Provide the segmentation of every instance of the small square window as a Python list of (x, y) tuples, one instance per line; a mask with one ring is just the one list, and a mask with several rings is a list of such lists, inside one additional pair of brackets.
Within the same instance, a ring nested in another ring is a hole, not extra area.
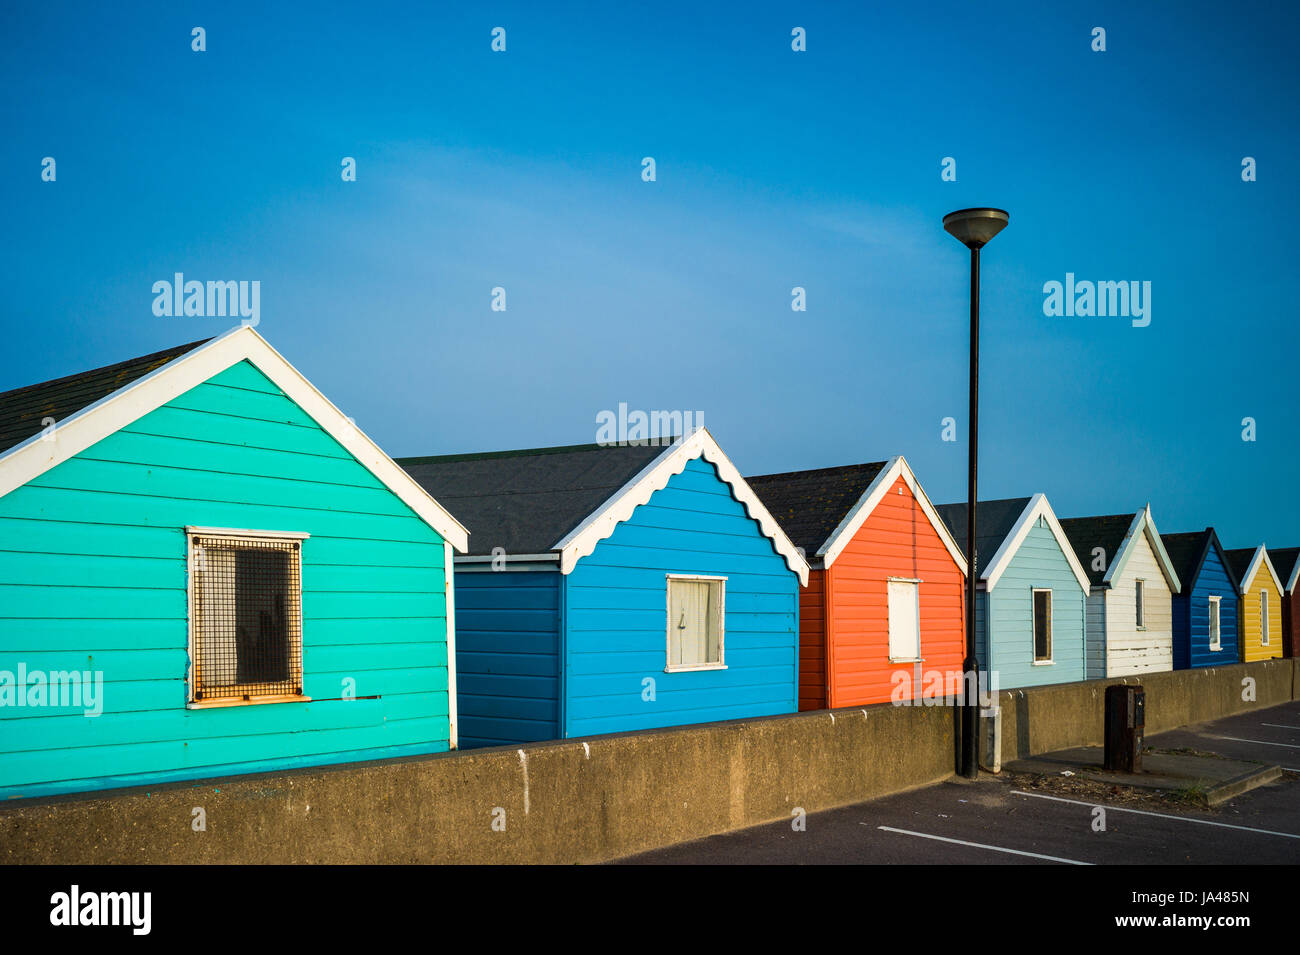
[(195, 704), (253, 702), (302, 696), (301, 544), (305, 535), (187, 529), (190, 555), (191, 648), (190, 699)]
[(1033, 620), (1034, 662), (1052, 662), (1052, 591), (1048, 589), (1033, 589)]
[(667, 579), (668, 626), (667, 631), (667, 671), (701, 669), (721, 669), (724, 664), (725, 578), (670, 575)]

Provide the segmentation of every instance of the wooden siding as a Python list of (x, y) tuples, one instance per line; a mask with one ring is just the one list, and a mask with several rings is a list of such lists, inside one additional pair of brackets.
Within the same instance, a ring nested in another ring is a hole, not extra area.
[(558, 571), (463, 571), (458, 568), (455, 577), (457, 686), (460, 749), (558, 738), (560, 689), (559, 654), (561, 576)]
[(902, 478), (895, 482), (832, 565), (828, 580), (832, 613), (830, 630), (830, 707), (855, 706), (889, 701), (893, 690), (892, 675), (901, 670), (914, 675), (913, 664), (891, 664), (889, 656), (887, 577), (920, 578), (919, 593), (922, 667), (924, 672), (960, 673), (964, 656), (964, 576)]
[[(1216, 548), (1212, 544), (1195, 581), (1182, 581), (1183, 592), (1172, 597), (1172, 621), (1174, 644), (1174, 669), (1185, 669), (1237, 662), (1239, 657), (1238, 638), (1238, 620), (1239, 598)], [(1209, 644), (1209, 600), (1211, 596), (1220, 596), (1220, 651), (1211, 651)]]
[[(999, 686), (1004, 689), (1086, 680), (1085, 635), (1086, 596), (1055, 536), (1043, 517), (1039, 519), (1019, 547), (989, 596), (992, 606), (992, 665), (998, 673)], [(1052, 590), (1052, 664), (1035, 664), (1033, 640), (1033, 591), (1036, 587)]]
[(799, 710), (815, 710), (826, 708), (826, 605), (825, 570), (810, 570), (808, 587), (801, 588), (799, 596)]
[[(993, 665), (989, 655), (988, 620), (989, 594), (985, 591), (979, 590), (976, 595), (975, 634), (976, 658), (980, 669), (986, 673), (990, 672)], [(980, 686), (984, 686), (983, 679)]]
[[(104, 674), (103, 715), (89, 719), (71, 708), (0, 708), (0, 796), (28, 796), (448, 749), (449, 739), (443, 540), (248, 362), (230, 368), (0, 499), (0, 670), (91, 670)], [(187, 710), (187, 525), (309, 532), (302, 549), (303, 691), (315, 701)], [(340, 700), (351, 678), (357, 699)]]
[[(1283, 656), (1282, 633), (1282, 604), (1281, 595), (1266, 567), (1262, 567), (1256, 572), (1248, 593), (1240, 597), (1241, 657), (1243, 662), (1251, 662)], [(1269, 619), (1269, 644), (1264, 645), (1260, 611), (1260, 595), (1262, 591), (1268, 593)]]
[(1300, 655), (1297, 651), (1296, 641), (1297, 627), (1297, 602), (1294, 594), (1283, 594), (1284, 653), (1288, 656), (1294, 657)]
[[(1106, 678), (1156, 671), (1167, 671), (1173, 669), (1172, 640), (1172, 609), (1171, 592), (1146, 535), (1142, 534), (1133, 544), (1133, 550), (1117, 579), (1112, 579), (1112, 586), (1105, 596)], [(1139, 630), (1136, 624), (1136, 584), (1137, 579), (1145, 580), (1144, 619), (1145, 627)]]
[(1101, 679), (1106, 677), (1106, 588), (1097, 585), (1090, 590), (1086, 603), (1086, 680)]
[[(565, 668), (564, 735), (568, 737), (794, 712), (797, 708), (798, 579), (710, 463), (696, 458), (583, 558), (565, 579), (564, 664)], [(665, 673), (667, 629), (666, 574), (726, 575), (724, 655), (725, 669)]]

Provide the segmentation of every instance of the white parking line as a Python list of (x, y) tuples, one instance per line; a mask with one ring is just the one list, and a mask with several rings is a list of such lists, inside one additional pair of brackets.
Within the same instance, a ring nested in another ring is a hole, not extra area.
[(1279, 747), (1300, 749), (1300, 745), (1279, 743), (1275, 742), (1255, 740), (1225, 736), (1215, 736), (1214, 738), (1225, 740), (1236, 741), (1264, 745), (1279, 746)]
[(1300, 834), (1289, 833), (1255, 828), (1169, 814), (1125, 808), (1103, 803), (1092, 803), (1035, 793), (1012, 790), (1010, 794), (1015, 795), (1039, 798), (1093, 808), (1100, 805), (1110, 812), (1119, 812), (1170, 819), (1192, 823), (1293, 839), (1300, 839)]
[(1281, 728), (1291, 730), (1300, 730), (1300, 726), (1295, 726), (1280, 724), (1263, 723), (1260, 725), (1275, 728)]
[[(1030, 852), (983, 844), (912, 831), (883, 826), (878, 826), (878, 830), (909, 835), (944, 842), (1009, 854), (1024, 856), (1073, 865), (1093, 865), (1093, 863), (1085, 862)], [(859, 823), (864, 826), (868, 823)]]

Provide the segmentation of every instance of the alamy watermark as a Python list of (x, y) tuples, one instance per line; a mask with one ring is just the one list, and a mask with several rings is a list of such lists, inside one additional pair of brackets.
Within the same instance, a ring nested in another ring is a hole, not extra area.
[[(916, 662), (911, 672), (901, 669), (892, 672), (890, 678), (892, 686), (890, 701), (895, 706), (933, 706), (946, 705), (950, 699), (960, 704), (968, 698), (975, 699), (982, 710), (992, 712), (997, 710), (1000, 681), (998, 671), (975, 671), (923, 669), (920, 662)], [(972, 682), (978, 677), (978, 693)]]
[(1132, 327), (1147, 327), (1151, 321), (1151, 281), (1092, 281), (1088, 280), (1076, 281), (1074, 272), (1067, 272), (1064, 283), (1052, 280), (1043, 284), (1043, 292), (1046, 297), (1043, 306), (1044, 315), (1050, 317), (1115, 317), (1132, 318)]
[(240, 317), (243, 325), (256, 326), (260, 323), (260, 281), (186, 281), (182, 273), (175, 273), (173, 281), (161, 280), (154, 282), (151, 290), (154, 294), (153, 314), (160, 317)]
[(49, 920), (52, 926), (60, 927), (91, 926), (118, 926), (131, 928), (134, 935), (148, 935), (151, 930), (151, 891), (94, 892), (82, 890), (78, 884), (72, 884), (68, 892), (57, 892), (50, 896), (51, 909)]
[(626, 402), (620, 402), (617, 410), (602, 410), (596, 414), (596, 443), (603, 446), (669, 446), (679, 437), (703, 427), (703, 411), (629, 410)]
[(86, 717), (99, 717), (103, 711), (103, 671), (56, 671), (28, 670), (25, 662), (20, 662), (16, 671), (0, 670), (0, 707), (45, 707), (80, 708)]

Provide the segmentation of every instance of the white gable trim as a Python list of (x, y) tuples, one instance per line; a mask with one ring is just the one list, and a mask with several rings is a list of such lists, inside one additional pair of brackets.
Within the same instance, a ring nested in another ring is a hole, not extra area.
[(655, 492), (664, 488), (672, 477), (682, 472), (690, 461), (700, 457), (713, 464), (722, 480), (729, 484), (733, 494), (744, 506), (804, 586), (808, 583), (809, 565), (706, 429), (701, 428), (679, 439), (651, 462), (552, 548), (560, 553), (560, 573), (569, 574), (581, 558), (592, 553), (599, 542), (612, 534), (618, 524), (629, 519), (637, 506), (647, 503)]
[(1289, 578), (1287, 582), (1286, 588), (1283, 592), (1289, 594), (1294, 593), (1298, 582), (1300, 582), (1300, 555), (1298, 555), (1295, 561)]
[(1156, 527), (1148, 503), (1143, 510), (1136, 513), (1128, 531), (1120, 547), (1120, 553), (1110, 563), (1103, 581), (1104, 585), (1113, 587), (1115, 579), (1121, 574), (1130, 557), (1139, 533), (1144, 533), (1160, 567), (1172, 594), (1181, 593), (1181, 584)]
[(239, 326), (190, 351), (57, 423), (53, 432), (54, 440), (43, 440), (40, 433), (0, 455), (0, 498), (207, 380), (245, 359), (252, 363), (447, 542), (463, 553), (467, 548), (467, 530), (257, 333), (252, 326)]
[(451, 542), (444, 539), (444, 590), (447, 646), (446, 644), (448, 681), (449, 749), (454, 750), (458, 749), (458, 707), (455, 626), (454, 569), (453, 547)]
[(1040, 517), (1045, 519), (1049, 528), (1085, 594), (1089, 593), (1091, 588), (1090, 581), (1073, 548), (1044, 494), (1038, 492), (1030, 500), (1022, 512), (1011, 532), (1006, 537), (987, 565), (988, 569), (982, 576), (986, 591), (991, 591), (1002, 574), (1010, 565), (1015, 554)]
[(1243, 597), (1248, 594), (1251, 585), (1261, 566), (1266, 567), (1272, 579), (1280, 594), (1289, 592), (1284, 589), (1268, 554), (1265, 545), (1261, 544), (1257, 548), (1239, 586), (1240, 593)]
[(1280, 578), (1275, 569), (1269, 556), (1265, 545), (1261, 545), (1261, 548), (1264, 552), (1264, 562), (1274, 583), (1278, 590), (1279, 594), (1283, 594), (1286, 592), (1283, 588)]
[(904, 480), (932, 526), (939, 535), (946, 548), (963, 573), (967, 573), (967, 561), (946, 525), (937, 513), (903, 456), (899, 455), (889, 460), (858, 501), (818, 551), (816, 556), (822, 559), (824, 568), (828, 568), (851, 541), (872, 512), (900, 477)]

